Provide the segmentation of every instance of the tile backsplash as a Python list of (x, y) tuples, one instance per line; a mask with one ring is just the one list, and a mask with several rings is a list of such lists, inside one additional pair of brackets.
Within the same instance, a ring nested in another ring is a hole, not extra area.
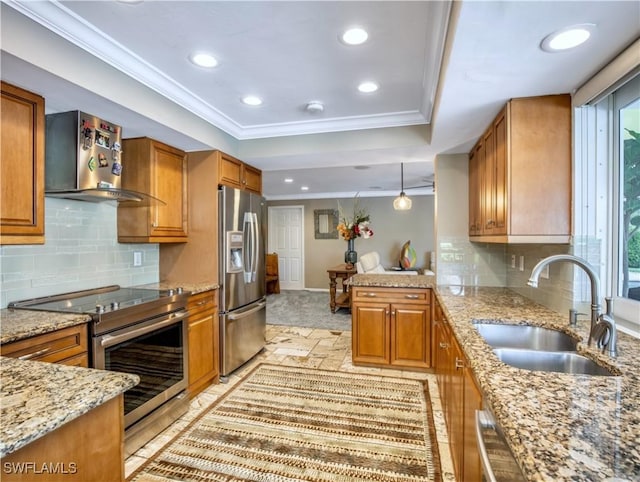
[[(24, 299), (115, 284), (130, 286), (156, 282), (159, 278), (159, 246), (155, 244), (121, 244), (117, 242), (117, 207), (115, 202), (94, 203), (46, 197), (45, 202), (45, 245), (0, 246), (0, 277), (2, 284), (0, 292), (0, 308), (5, 308), (9, 302)], [(142, 265), (134, 267), (134, 252), (141, 252)]]

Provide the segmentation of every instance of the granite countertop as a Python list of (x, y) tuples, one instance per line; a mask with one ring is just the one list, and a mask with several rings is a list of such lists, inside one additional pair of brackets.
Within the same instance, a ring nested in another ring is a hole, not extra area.
[(81, 324), (87, 324), (91, 319), (90, 315), (80, 314), (59, 313), (17, 309), (2, 309), (0, 312), (0, 321), (1, 325), (0, 336), (0, 345), (11, 342)]
[(0, 368), (2, 375), (2, 383), (0, 389), (0, 417), (1, 423), (0, 458), (15, 451), (102, 404), (139, 383), (139, 376), (129, 374), (33, 361), (26, 361), (0, 356)]
[[(437, 293), (456, 338), (467, 357), (477, 381), (525, 477), (531, 481), (640, 481), (640, 355), (640, 340), (618, 332), (619, 357), (614, 360), (585, 345), (589, 329), (589, 320), (581, 320), (576, 328), (568, 326), (568, 316), (550, 310), (506, 288), (469, 288), (438, 286)], [(545, 325), (578, 336), (584, 341), (578, 345), (578, 351), (617, 371), (621, 376), (608, 377), (531, 371), (515, 368), (502, 363), (473, 326), (473, 320), (490, 320), (497, 323)]]
[(379, 287), (402, 288), (433, 288), (435, 285), (435, 275), (418, 275), (396, 274), (356, 274), (345, 281), (345, 284), (358, 287)]

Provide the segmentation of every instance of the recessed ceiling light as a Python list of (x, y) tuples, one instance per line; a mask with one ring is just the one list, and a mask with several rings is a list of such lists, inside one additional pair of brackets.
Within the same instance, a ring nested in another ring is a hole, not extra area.
[(207, 53), (202, 52), (198, 52), (193, 54), (189, 57), (192, 63), (201, 67), (212, 68), (218, 65), (216, 58), (211, 55)]
[(284, 181), (286, 183), (293, 183), (294, 180), (291, 178), (285, 178)]
[(564, 28), (553, 33), (544, 38), (540, 45), (541, 49), (547, 52), (555, 52), (567, 50), (578, 46), (587, 41), (595, 27), (595, 24), (581, 24)]
[(247, 105), (253, 106), (257, 106), (261, 105), (263, 101), (259, 97), (251, 95), (249, 95), (242, 98), (242, 102)]
[(355, 27), (349, 29), (344, 32), (340, 38), (345, 44), (350, 45), (359, 45), (365, 42), (368, 38), (368, 33), (363, 29), (359, 27)]
[(375, 82), (368, 81), (362, 83), (358, 86), (358, 90), (361, 92), (366, 93), (371, 93), (377, 91), (379, 87)]
[(303, 191), (308, 191), (309, 189), (309, 187), (307, 186), (302, 186), (300, 189)]

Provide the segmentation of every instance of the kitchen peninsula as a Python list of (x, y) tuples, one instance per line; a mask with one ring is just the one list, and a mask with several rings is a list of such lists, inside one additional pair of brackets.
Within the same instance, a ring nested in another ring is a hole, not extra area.
[[(491, 410), (525, 479), (531, 481), (615, 480), (634, 481), (640, 479), (640, 455), (636, 449), (640, 444), (640, 357), (640, 340), (618, 332), (619, 356), (613, 359), (586, 345), (589, 321), (579, 321), (577, 327), (569, 327), (568, 316), (550, 310), (506, 288), (447, 286), (435, 286), (421, 276), (411, 277), (356, 274), (349, 281), (352, 287), (396, 288), (400, 292), (409, 288), (432, 288), (434, 314), (439, 308), (464, 356), (482, 395), (482, 405)], [(518, 369), (501, 362), (474, 327), (474, 320), (501, 324), (524, 324), (548, 327), (579, 337), (578, 351), (612, 371), (614, 376), (581, 375)], [(431, 360), (437, 360), (436, 352)]]
[[(138, 376), (49, 363), (25, 361), (0, 356), (0, 368), (2, 372), (2, 387), (0, 391), (0, 401), (2, 408), (2, 440), (0, 444), (0, 451), (3, 469), (3, 480), (46, 480), (50, 482), (68, 479), (70, 473), (82, 480), (107, 480), (120, 481), (124, 479), (123, 451), (124, 423), (123, 418), (123, 392), (138, 384)], [(111, 478), (105, 479), (103, 474), (110, 474)]]

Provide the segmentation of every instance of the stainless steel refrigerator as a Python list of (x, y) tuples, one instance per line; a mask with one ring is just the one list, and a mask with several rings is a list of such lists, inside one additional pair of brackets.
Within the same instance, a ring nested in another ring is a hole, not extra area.
[(220, 358), (221, 376), (225, 377), (249, 360), (262, 350), (265, 344), (266, 317), (265, 254), (265, 199), (259, 196), (242, 190), (222, 186), (219, 191), (219, 245), (220, 249), (219, 264), (220, 301), (219, 306), (220, 338)]

